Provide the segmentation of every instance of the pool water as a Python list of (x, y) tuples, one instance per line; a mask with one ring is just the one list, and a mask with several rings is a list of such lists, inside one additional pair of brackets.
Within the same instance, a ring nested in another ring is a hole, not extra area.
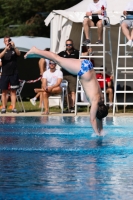
[(78, 116), (74, 117), (63, 117), (43, 116), (41, 117), (1, 117), (0, 120), (0, 200), (83, 200), (104, 200), (111, 199), (115, 200), (119, 199), (123, 200), (128, 199), (128, 200), (133, 199), (133, 117), (109, 117), (104, 120), (104, 128), (107, 134), (103, 137), (94, 137), (92, 128), (89, 121), (89, 117), (82, 117)]

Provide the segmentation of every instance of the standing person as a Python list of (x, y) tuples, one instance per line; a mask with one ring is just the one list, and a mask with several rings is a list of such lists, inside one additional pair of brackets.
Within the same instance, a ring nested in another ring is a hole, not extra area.
[[(83, 24), (84, 32), (86, 40), (83, 42), (83, 46), (84, 44), (85, 46), (91, 43), (90, 38), (89, 31), (91, 26), (92, 27), (96, 26), (98, 27), (97, 32), (98, 36), (98, 40), (97, 40), (96, 44), (102, 44), (102, 40), (103, 26), (102, 22), (103, 16), (103, 11), (101, 9), (102, 6), (104, 6), (104, 16), (106, 16), (107, 2), (104, 0), (93, 0), (93, 2), (89, 4), (87, 10), (85, 18), (84, 16)], [(95, 16), (92, 15), (96, 14), (95, 15)]]
[(97, 135), (102, 135), (102, 128), (103, 130), (102, 123), (102, 118), (106, 117), (108, 113), (108, 110), (106, 106), (104, 105), (103, 100), (103, 95), (96, 77), (95, 71), (94, 71), (92, 63), (88, 60), (78, 59), (72, 59), (63, 58), (51, 52), (45, 51), (40, 50), (34, 47), (32, 47), (31, 50), (24, 55), (24, 58), (31, 58), (35, 55), (34, 54), (40, 55), (40, 57), (48, 58), (49, 59), (56, 63), (63, 68), (67, 70), (71, 73), (80, 77), (80, 81), (83, 87), (87, 97), (91, 104), (90, 115), (90, 119), (93, 129)]
[(4, 38), (5, 48), (0, 54), (0, 57), (2, 61), (2, 73), (0, 83), (0, 88), (2, 91), (2, 108), (1, 113), (6, 113), (6, 98), (8, 91), (8, 86), (10, 85), (11, 102), (12, 106), (12, 112), (17, 113), (16, 104), (16, 91), (18, 87), (19, 89), (19, 80), (17, 68), (17, 56), (20, 56), (21, 53), (20, 52), (15, 46), (14, 42), (11, 40), (9, 36), (5, 36)]
[(62, 90), (60, 84), (61, 86), (61, 83), (63, 79), (63, 74), (61, 70), (57, 69), (56, 68), (56, 63), (52, 61), (50, 61), (49, 64), (49, 69), (44, 72), (42, 78), (42, 88), (40, 89), (35, 89), (36, 94), (37, 93), (39, 92), (43, 93), (43, 97), (45, 112), (42, 114), (47, 115), (49, 114), (49, 101), (48, 99), (50, 95), (55, 94), (60, 94)]
[(133, 18), (128, 20), (128, 15), (130, 15), (130, 12), (127, 11), (133, 11), (133, 0), (129, 2), (128, 3), (126, 6), (124, 11), (123, 12), (124, 15), (127, 16), (127, 19), (126, 19), (121, 22), (121, 26), (123, 33), (127, 39), (129, 41), (125, 44), (131, 47), (133, 46), (133, 29), (132, 29), (130, 34), (129, 28), (133, 26)]
[[(49, 66), (49, 60), (48, 59), (40, 58), (38, 62), (40, 73), (41, 77), (43, 75), (44, 71), (48, 70)], [(36, 102), (37, 98), (40, 98), (39, 108), (41, 108), (42, 104), (42, 92), (38, 93), (37, 93), (34, 97), (30, 99), (31, 104), (34, 106), (36, 105)], [(43, 50), (47, 51), (50, 51), (50, 48), (46, 48)]]
[[(77, 76), (74, 75), (68, 72), (67, 70), (63, 69), (62, 68), (63, 75), (63, 79), (68, 81), (68, 88), (69, 100), (70, 112), (73, 113), (75, 112), (75, 108), (74, 108), (75, 106), (76, 92)], [(60, 56), (66, 58), (72, 58), (79, 59), (79, 51), (75, 49), (73, 45), (73, 41), (71, 39), (67, 39), (69, 40), (66, 40), (66, 50), (62, 51), (59, 53), (57, 54)], [(69, 112), (68, 108), (67, 111), (68, 112)]]
[[(8, 88), (8, 92), (6, 96), (6, 108), (7, 106), (7, 101), (8, 103), (10, 88), (9, 90), (10, 86), (9, 84)], [(2, 62), (0, 58), (0, 77), (1, 79), (2, 69)], [(8, 109), (11, 110), (12, 110), (12, 105), (9, 105)], [(2, 109), (2, 105), (1, 104), (0, 109)], [(0, 92), (1, 94), (1, 89)], [(1, 102), (1, 98), (0, 100)]]

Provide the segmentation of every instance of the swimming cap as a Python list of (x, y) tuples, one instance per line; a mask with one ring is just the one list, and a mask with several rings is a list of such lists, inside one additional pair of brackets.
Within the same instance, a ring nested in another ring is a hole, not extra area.
[(106, 105), (105, 105), (103, 101), (102, 101), (98, 103), (98, 109), (96, 115), (97, 118), (100, 119), (100, 120), (108, 115), (108, 109)]

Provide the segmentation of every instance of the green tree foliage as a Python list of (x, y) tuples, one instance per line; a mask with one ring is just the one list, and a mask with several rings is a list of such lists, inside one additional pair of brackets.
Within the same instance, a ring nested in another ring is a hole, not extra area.
[(71, 0), (70, 2), (67, 0), (39, 0), (4, 0), (0, 0), (0, 25), (1, 29), (0, 33), (0, 37), (3, 37), (4, 35), (17, 36), (23, 35), (36, 36), (40, 36), (49, 37), (50, 28), (45, 26), (44, 21), (44, 20), (49, 13), (53, 10), (61, 10), (66, 9), (82, 1), (80, 0)]

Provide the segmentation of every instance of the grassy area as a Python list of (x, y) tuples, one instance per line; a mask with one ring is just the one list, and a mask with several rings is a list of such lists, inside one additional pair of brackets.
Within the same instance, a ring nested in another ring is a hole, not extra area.
[[(41, 113), (41, 108), (39, 108), (39, 102), (38, 100), (36, 106), (33, 106), (29, 100), (25, 100), (27, 101), (23, 101), (24, 107), (27, 113), (28, 112), (39, 112), (40, 111)], [(57, 106), (53, 106), (55, 107), (50, 107), (50, 112), (55, 112), (60, 113), (61, 111), (61, 109)], [(87, 112), (87, 106), (83, 106), (79, 108), (78, 107), (78, 112)], [(17, 101), (16, 105), (16, 109), (17, 108), (19, 112), (20, 110), (19, 106)], [(7, 111), (8, 109), (8, 105), (9, 107), (10, 103), (9, 101), (7, 105)], [(64, 107), (64, 111), (66, 108), (67, 107)], [(21, 107), (21, 102), (20, 105)]]
[[(41, 112), (41, 108), (39, 108), (39, 102), (38, 100), (36, 106), (33, 106), (29, 100), (25, 100), (27, 101), (23, 101), (23, 102), (26, 112), (38, 112), (36, 111), (40, 112), (39, 111)], [(50, 112), (55, 112), (60, 113), (61, 111), (61, 109), (57, 106), (53, 107), (50, 107)], [(80, 106), (82, 107), (78, 107), (78, 112), (87, 112), (87, 106)], [(126, 113), (133, 113), (133, 106), (127, 106), (126, 109)], [(124, 111), (123, 106), (119, 106), (118, 109), (118, 113), (124, 113)], [(19, 111), (20, 110), (17, 102), (16, 107)], [(114, 111), (109, 110), (109, 113), (111, 113)], [(8, 107), (10, 104), (10, 102), (8, 102)], [(66, 108), (65, 106), (64, 111)]]
[[(34, 106), (32, 105), (30, 101), (23, 101), (24, 109), (25, 107), (26, 112), (34, 112), (41, 111), (41, 108), (39, 108), (39, 101), (36, 102), (38, 103)], [(57, 112), (61, 112), (60, 108), (56, 107), (52, 107), (51, 109), (50, 107), (50, 111), (55, 112), (53, 111)], [(20, 109), (18, 103), (16, 103), (16, 107), (18, 110), (19, 112)], [(7, 104), (10, 105), (10, 103)], [(21, 107), (21, 102), (20, 105)]]

